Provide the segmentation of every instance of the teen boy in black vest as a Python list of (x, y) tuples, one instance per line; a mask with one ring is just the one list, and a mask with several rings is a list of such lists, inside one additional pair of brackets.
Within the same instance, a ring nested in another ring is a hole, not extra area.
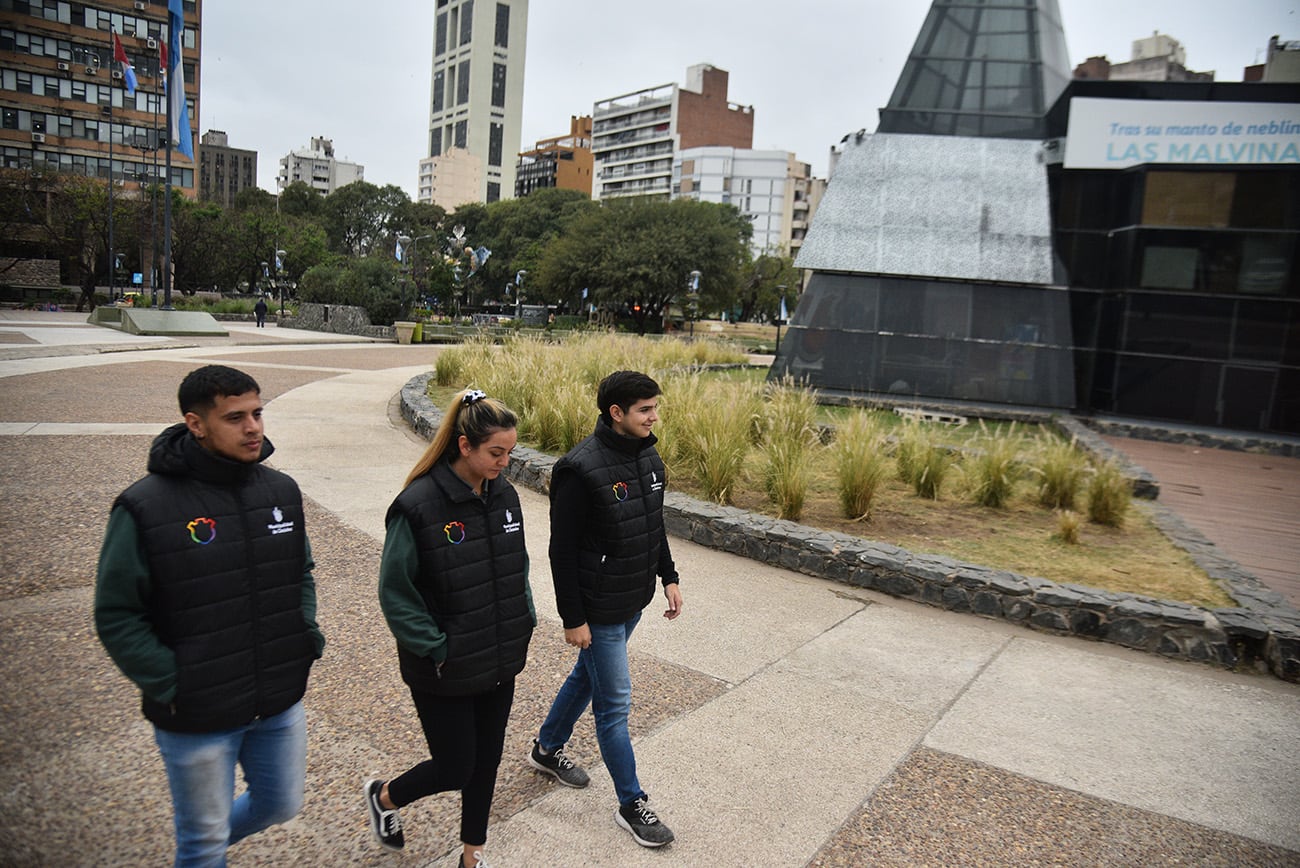
[(528, 759), (533, 766), (571, 787), (585, 787), (590, 779), (562, 750), (588, 703), (593, 710), (601, 753), (620, 802), (614, 821), (644, 847), (658, 847), (673, 841), (674, 835), (649, 806), (639, 783), (627, 722), (632, 697), (626, 643), (655, 593), (656, 575), (661, 578), (668, 606), (664, 616), (675, 620), (682, 608), (679, 578), (670, 553), (662, 515), (665, 472), (651, 429), (657, 419), (659, 385), (643, 372), (619, 371), (608, 376), (599, 385), (597, 401), (601, 416), (593, 432), (554, 465), (551, 483), (551, 533), (549, 553), (557, 603), (567, 643), (581, 649), (574, 668), (557, 694)]
[[(95, 619), (98, 636), (117, 666), (141, 689), (143, 714), (152, 722), (171, 788), (177, 849), (175, 865), (224, 865), (228, 845), (297, 814), (302, 807), (306, 757), (306, 726), (302, 703), (311, 663), (320, 656), (325, 642), (316, 624), (316, 596), (300, 491), (291, 477), (262, 465), (274, 448), (264, 437), (259, 385), (244, 372), (212, 364), (189, 373), (180, 385), (178, 399), (185, 420), (164, 430), (151, 444), (147, 476), (130, 486), (114, 502), (100, 556), (95, 597)], [(236, 800), (233, 792), (234, 766), (238, 760), (249, 789)]]

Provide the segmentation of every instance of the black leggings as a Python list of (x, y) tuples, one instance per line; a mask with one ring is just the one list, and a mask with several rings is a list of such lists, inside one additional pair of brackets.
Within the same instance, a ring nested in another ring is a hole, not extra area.
[(390, 801), (400, 808), (428, 795), (454, 790), (462, 792), (461, 842), (474, 846), (484, 846), (498, 768), (502, 755), (506, 727), (514, 696), (514, 682), (512, 678), (486, 693), (469, 696), (439, 696), (412, 688), (411, 692), (432, 758), (421, 762), (388, 783)]

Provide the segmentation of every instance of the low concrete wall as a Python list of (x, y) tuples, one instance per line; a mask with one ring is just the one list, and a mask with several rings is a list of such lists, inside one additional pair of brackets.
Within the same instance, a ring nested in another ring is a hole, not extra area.
[[(1157, 526), (1235, 597), (1239, 607), (1212, 610), (1187, 604), (1048, 581), (932, 555), (916, 554), (896, 546), (810, 527), (669, 492), (664, 503), (668, 532), (693, 542), (810, 575), (860, 587), (954, 611), (1000, 619), (1037, 630), (1092, 639), (1170, 657), (1229, 667), (1257, 667), (1288, 681), (1300, 682), (1300, 611), (1218, 551), (1215, 546), (1161, 505), (1151, 504)], [(425, 393), (431, 373), (410, 380), (401, 391), (401, 413), (419, 435), (431, 440), (442, 414)], [(515, 483), (545, 493), (557, 458), (523, 447), (515, 447), (507, 474)]]

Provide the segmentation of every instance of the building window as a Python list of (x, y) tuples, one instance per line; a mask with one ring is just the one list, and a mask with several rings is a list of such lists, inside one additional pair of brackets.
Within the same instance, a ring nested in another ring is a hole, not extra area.
[(442, 152), (442, 142), (441, 131), (435, 128), (430, 131), (429, 157), (440, 156)]
[(488, 203), (495, 202), (500, 200), (500, 182), (487, 182), (486, 200)]
[(432, 91), (432, 100), (431, 111), (435, 114), (441, 113), (444, 109), (445, 103), (445, 80), (446, 76), (444, 70), (438, 70), (434, 73)]
[(473, 0), (465, 0), (460, 10), (460, 32), (459, 45), (467, 45), (470, 43), (472, 35), (473, 7)]
[(503, 48), (508, 48), (508, 40), (510, 9), (508, 5), (499, 2), (496, 6), (495, 46)]
[(505, 64), (493, 63), (493, 78), (492, 83), (491, 106), (504, 108), (506, 99), (506, 86), (507, 70)]
[(437, 15), (435, 33), (435, 57), (440, 56), (446, 52), (447, 48), (447, 43), (448, 17), (446, 12), (442, 12)]
[(454, 129), (454, 146), (463, 149), (467, 148), (467, 121), (462, 120), (456, 123)]
[(498, 167), (502, 166), (503, 135), (503, 125), (493, 122), (490, 126), (490, 134), (488, 156), (488, 162), (490, 166)]
[(469, 101), (470, 77), (470, 63), (468, 59), (460, 63), (456, 81), (457, 91), (456, 105), (462, 105)]

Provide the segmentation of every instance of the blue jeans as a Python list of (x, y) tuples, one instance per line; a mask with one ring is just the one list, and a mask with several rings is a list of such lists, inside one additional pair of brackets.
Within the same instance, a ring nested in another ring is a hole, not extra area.
[(620, 624), (589, 624), (592, 644), (580, 652), (575, 666), (560, 689), (540, 730), (538, 741), (543, 749), (551, 751), (565, 745), (571, 737), (574, 725), (590, 703), (595, 719), (597, 739), (603, 760), (613, 780), (620, 804), (625, 805), (645, 796), (637, 779), (636, 764), (627, 724), (631, 703), (631, 682), (626, 645), (642, 614), (638, 612), (634, 617)]
[[(227, 846), (266, 828), (293, 818), (302, 808), (306, 763), (306, 721), (301, 701), (286, 711), (230, 730), (208, 733), (178, 733), (155, 728), (155, 737), (165, 765), (173, 803), (177, 851), (174, 865), (179, 866), (225, 866)], [(248, 789), (237, 798), (233, 798), (235, 764), (240, 764)]]

